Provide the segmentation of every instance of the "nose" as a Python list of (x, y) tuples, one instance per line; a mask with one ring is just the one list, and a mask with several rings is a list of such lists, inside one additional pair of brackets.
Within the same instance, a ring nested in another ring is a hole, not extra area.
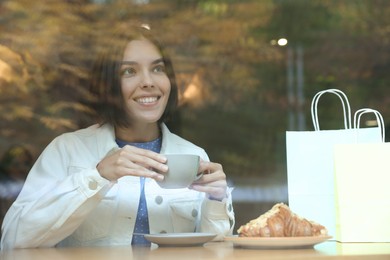
[(142, 75), (141, 82), (141, 88), (145, 88), (152, 87), (154, 86), (152, 77), (150, 73), (148, 72), (150, 71), (144, 71)]

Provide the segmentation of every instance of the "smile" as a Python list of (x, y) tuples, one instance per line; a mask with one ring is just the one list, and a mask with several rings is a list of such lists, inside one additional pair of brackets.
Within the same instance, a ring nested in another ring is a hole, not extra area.
[(142, 104), (148, 104), (156, 102), (158, 99), (158, 97), (143, 97), (135, 99), (136, 102)]

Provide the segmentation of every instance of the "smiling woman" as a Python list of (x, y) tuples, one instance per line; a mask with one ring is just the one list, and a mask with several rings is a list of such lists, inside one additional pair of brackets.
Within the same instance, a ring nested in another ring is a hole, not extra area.
[[(90, 88), (92, 96), (92, 106), (96, 111), (101, 121), (124, 127), (130, 126), (133, 119), (127, 116), (126, 98), (124, 91), (128, 91), (129, 85), (156, 84), (152, 80), (159, 80), (164, 79), (164, 84), (169, 84), (170, 86), (168, 101), (162, 115), (158, 120), (160, 123), (169, 120), (173, 112), (177, 108), (178, 90), (174, 70), (171, 60), (160, 42), (151, 33), (147, 26), (144, 25), (140, 26), (135, 26), (130, 29), (126, 26), (115, 31), (109, 41), (104, 41), (101, 47), (103, 51), (96, 62), (91, 75)], [(143, 57), (145, 50), (149, 57)], [(129, 39), (137, 39), (133, 41), (129, 41)], [(142, 51), (138, 52), (139, 47)]]
[[(67, 246), (98, 246), (131, 245), (150, 246), (150, 242), (141, 234), (168, 233), (204, 232), (215, 234), (215, 240), (220, 240), (225, 236), (231, 234), (235, 223), (230, 190), (227, 185), (226, 176), (221, 165), (210, 161), (204, 149), (180, 137), (169, 130), (165, 123), (176, 109), (178, 96), (175, 76), (171, 62), (161, 44), (153, 37), (150, 29), (143, 26), (127, 27), (111, 36), (107, 35), (108, 39), (92, 70), (90, 83), (91, 95), (90, 104), (98, 116), (98, 123), (87, 128), (64, 134), (54, 139), (45, 149), (29, 173), (27, 180), (19, 196), (8, 212), (4, 220), (1, 249), (36, 247)], [(186, 188), (174, 189), (163, 189), (158, 184), (168, 171), (167, 159), (163, 154), (197, 154), (201, 159), (197, 173), (208, 173), (203, 175)]]
[[(167, 105), (171, 90), (171, 85), (168, 77), (165, 71), (165, 66), (159, 50), (147, 39), (133, 40), (127, 45), (124, 52), (123, 61), (120, 70), (122, 91), (127, 113), (131, 114), (133, 128), (138, 122), (142, 124), (144, 120), (154, 123), (160, 119)], [(119, 137), (126, 141), (126, 135)], [(172, 91), (177, 93), (177, 87)], [(177, 96), (177, 94), (172, 95)]]

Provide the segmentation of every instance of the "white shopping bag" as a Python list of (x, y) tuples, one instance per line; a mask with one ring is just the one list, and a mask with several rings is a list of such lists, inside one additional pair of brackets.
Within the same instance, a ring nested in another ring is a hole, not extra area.
[[(383, 135), (382, 143), (358, 144), (345, 144), (335, 145), (334, 152), (334, 162), (336, 217), (336, 240), (343, 242), (390, 242), (390, 166), (389, 162), (390, 158), (390, 143), (384, 143), (385, 135), (383, 119), (378, 111), (372, 111), (382, 122), (381, 126)], [(371, 112), (368, 109), (364, 112)]]
[[(335, 237), (336, 233), (336, 221), (334, 183), (334, 174), (333, 149), (335, 144), (339, 144), (377, 142), (381, 142), (381, 131), (379, 127), (367, 128), (353, 128), (351, 122), (351, 111), (347, 96), (342, 91), (335, 89), (329, 89), (317, 93), (312, 100), (311, 109), (314, 131), (286, 131), (286, 138), (287, 169), (288, 183), (288, 195), (289, 205), (292, 210), (298, 214), (306, 218), (317, 222), (323, 225), (327, 228), (330, 235)], [(317, 109), (319, 98), (326, 93), (333, 94), (339, 97), (343, 106), (344, 120), (344, 129), (326, 130), (320, 130)]]

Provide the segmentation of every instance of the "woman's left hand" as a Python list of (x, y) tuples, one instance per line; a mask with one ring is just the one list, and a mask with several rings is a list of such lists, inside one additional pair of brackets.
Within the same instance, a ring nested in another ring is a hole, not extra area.
[(222, 200), (226, 197), (227, 185), (226, 176), (223, 170), (222, 165), (217, 163), (211, 162), (201, 161), (200, 163), (199, 172), (203, 172), (203, 176), (198, 180), (193, 183), (189, 188), (198, 191), (207, 193), (210, 198), (217, 200)]

